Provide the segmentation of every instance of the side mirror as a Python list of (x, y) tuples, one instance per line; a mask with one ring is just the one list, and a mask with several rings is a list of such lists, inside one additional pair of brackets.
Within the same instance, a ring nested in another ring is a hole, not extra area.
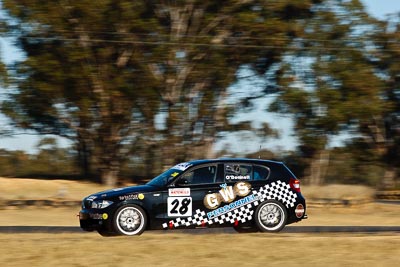
[(182, 178), (178, 180), (175, 184), (179, 186), (184, 186), (188, 184), (188, 180), (184, 178)]

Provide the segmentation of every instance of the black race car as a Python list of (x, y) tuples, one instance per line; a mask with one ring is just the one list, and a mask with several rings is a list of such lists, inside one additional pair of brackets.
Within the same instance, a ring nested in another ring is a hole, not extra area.
[(82, 208), (79, 214), (81, 229), (88, 231), (97, 230), (102, 236), (125, 235), (139, 235), (146, 229), (174, 229), (208, 227), (232, 226), (239, 232), (277, 232), (281, 230), (287, 225), (307, 218), (305, 200), (300, 191), (299, 181), (295, 176), (283, 163), (274, 161), (251, 159), (215, 159), (211, 160), (197, 160), (179, 164), (159, 175), (144, 185), (109, 190), (91, 195), (83, 199)]

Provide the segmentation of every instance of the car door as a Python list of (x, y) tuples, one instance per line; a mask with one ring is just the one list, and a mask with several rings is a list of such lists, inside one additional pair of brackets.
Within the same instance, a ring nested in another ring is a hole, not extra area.
[(207, 165), (202, 165), (192, 168), (180, 176), (169, 188), (166, 198), (167, 208), (166, 217), (169, 221), (178, 218), (182, 218), (182, 219), (193, 216), (198, 210), (205, 210), (204, 201), (205, 196), (211, 192), (215, 192), (220, 186), (215, 182), (218, 180), (218, 164), (205, 164)]

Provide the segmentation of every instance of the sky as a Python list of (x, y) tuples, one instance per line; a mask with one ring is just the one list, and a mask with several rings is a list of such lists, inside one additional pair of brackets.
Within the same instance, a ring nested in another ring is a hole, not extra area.
[[(251, 136), (245, 133), (232, 135), (224, 141), (217, 143), (217, 149), (221, 149), (225, 146), (233, 150), (233, 152), (242, 152), (249, 153), (255, 151), (259, 148), (261, 143), (263, 143), (262, 148), (266, 148), (274, 150), (288, 150), (293, 149), (296, 144), (296, 140), (291, 130), (293, 123), (290, 118), (281, 116), (276, 114), (265, 114), (264, 110), (270, 99), (255, 103), (253, 110), (243, 114), (240, 118), (236, 118), (236, 120), (244, 120), (251, 119), (255, 117), (259, 117), (260, 113), (264, 112), (266, 119), (264, 119), (280, 132), (282, 138), (270, 140), (266, 143)], [(24, 150), (33, 153), (37, 152), (36, 146), (43, 136), (31, 134), (24, 134), (22, 133), (14, 137), (0, 138), (0, 148), (4, 148), (10, 150)], [(368, 12), (379, 19), (385, 19), (387, 14), (400, 13), (400, 0), (361, 0), (365, 5)], [(0, 40), (0, 53), (2, 60), (9, 64), (22, 58), (22, 53), (12, 46), (10, 40), (2, 37)], [(243, 81), (235, 85), (230, 90), (233, 92), (239, 93), (240, 88), (246, 88), (246, 83), (251, 83), (254, 87), (254, 81)], [(5, 117), (0, 114), (0, 133), (9, 123)], [(70, 141), (58, 137), (58, 145), (62, 147), (70, 145)], [(0, 87), (0, 101), (4, 89)], [(240, 146), (237, 145), (240, 138)]]

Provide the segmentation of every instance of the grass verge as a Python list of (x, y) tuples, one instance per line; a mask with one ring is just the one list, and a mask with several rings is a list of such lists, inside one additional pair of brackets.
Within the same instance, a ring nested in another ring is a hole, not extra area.
[(16, 235), (6, 234), (0, 234), (0, 243), (8, 245), (0, 247), (0, 265), (14, 267), (24, 266), (122, 266), (213, 266), (311, 266), (395, 266), (398, 262), (398, 256), (400, 252), (400, 236), (349, 235), (261, 234), (224, 234), (206, 235), (162, 234), (146, 233), (141, 236), (135, 237), (119, 237), (106, 239), (94, 234), (20, 234)]

